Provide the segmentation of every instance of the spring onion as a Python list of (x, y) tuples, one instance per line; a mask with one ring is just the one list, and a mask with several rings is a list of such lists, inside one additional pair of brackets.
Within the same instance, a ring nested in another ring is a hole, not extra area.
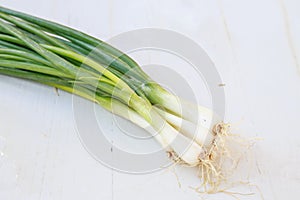
[(206, 167), (208, 180), (212, 181), (210, 176), (218, 174), (217, 168), (212, 165), (217, 139), (226, 130), (226, 125), (221, 122), (214, 126), (211, 125), (215, 116), (213, 112), (207, 108), (190, 103), (176, 96), (151, 79), (134, 60), (124, 53), (104, 42), (77, 30), (33, 16), (5, 8), (0, 6), (0, 74), (30, 80), (63, 90), (77, 95), (96, 103), (113, 113), (129, 120), (135, 124), (143, 128), (150, 126), (159, 133), (152, 135), (163, 147), (172, 152), (173, 158), (189, 166)]

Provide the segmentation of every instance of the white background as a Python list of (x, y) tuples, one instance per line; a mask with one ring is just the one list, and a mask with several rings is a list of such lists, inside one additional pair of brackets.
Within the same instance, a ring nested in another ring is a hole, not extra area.
[[(281, 199), (296, 199), (300, 194), (300, 133), (299, 129), (300, 99), (300, 3), (296, 0), (254, 0), (250, 1), (218, 0), (188, 0), (184, 1), (174, 0), (140, 0), (130, 1), (114, 0), (110, 1), (88, 0), (82, 1), (60, 0), (2, 0), (1, 5), (63, 23), (81, 30), (105, 40), (117, 34), (139, 28), (152, 27), (174, 30), (191, 38), (204, 48), (215, 63), (224, 83), (226, 96), (226, 120), (232, 123), (239, 134), (263, 138), (255, 147), (255, 164), (257, 172), (250, 179), (252, 184), (257, 186), (247, 188), (255, 195), (249, 196), (240, 196), (240, 199), (260, 199), (259, 189), (266, 200)], [(0, 76), (0, 199), (7, 200), (68, 199), (191, 199), (200, 199), (199, 195), (189, 188), (189, 180), (194, 183), (193, 175), (183, 170), (178, 171), (179, 180), (184, 185), (180, 188), (174, 174), (167, 170), (145, 175), (132, 175), (119, 173), (105, 167), (92, 158), (82, 145), (77, 135), (72, 114), (72, 96), (60, 91), (58, 97), (52, 88), (16, 79)], [(233, 199), (233, 197), (223, 194), (205, 196), (209, 199)]]

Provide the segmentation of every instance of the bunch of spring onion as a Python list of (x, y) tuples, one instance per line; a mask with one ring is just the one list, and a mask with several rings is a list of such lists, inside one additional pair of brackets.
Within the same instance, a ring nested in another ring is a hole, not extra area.
[[(218, 173), (218, 169), (211, 164), (214, 158), (213, 152), (218, 142), (218, 135), (224, 133), (226, 126), (222, 123), (213, 122), (214, 113), (207, 108), (192, 104), (172, 94), (150, 78), (135, 61), (125, 54), (104, 42), (79, 31), (59, 24), (6, 8), (0, 6), (0, 74), (21, 78), (37, 82), (75, 94), (94, 102), (117, 115), (121, 116), (144, 128), (150, 126), (158, 132), (154, 136), (157, 141), (172, 154), (173, 158), (189, 166), (210, 166), (211, 172)], [(209, 178), (210, 172), (205, 175)]]

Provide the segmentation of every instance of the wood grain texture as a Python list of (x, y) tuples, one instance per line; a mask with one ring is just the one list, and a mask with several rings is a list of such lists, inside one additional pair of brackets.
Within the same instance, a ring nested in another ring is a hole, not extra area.
[[(299, 166), (300, 136), (299, 132), (300, 94), (299, 58), (300, 40), (299, 11), (300, 3), (296, 0), (257, 0), (247, 1), (221, 0), (208, 1), (200, 0), (169, 0), (163, 1), (153, 0), (138, 0), (130, 1), (114, 0), (110, 1), (88, 0), (84, 1), (32, 0), (2, 0), (1, 5), (56, 21), (74, 27), (105, 40), (119, 33), (140, 28), (151, 27), (174, 30), (191, 38), (203, 47), (215, 63), (223, 80), (226, 96), (226, 120), (233, 123), (236, 133), (264, 138), (257, 145), (253, 154), (255, 162), (252, 176), (248, 179), (257, 186), (248, 186), (255, 195), (239, 197), (243, 199), (259, 199), (261, 191), (265, 199), (296, 199), (299, 195), (300, 175)], [(192, 172), (180, 168), (176, 170), (183, 187), (179, 188), (175, 174), (169, 170), (143, 175), (133, 175), (121, 173), (108, 169), (92, 158), (82, 145), (74, 127), (71, 95), (60, 91), (58, 97), (53, 88), (0, 75), (0, 199), (21, 200), (74, 199), (111, 199), (115, 200), (128, 199), (199, 199), (199, 195), (188, 187), (197, 185), (197, 181)], [(221, 194), (207, 197), (207, 199), (232, 199), (230, 195)]]

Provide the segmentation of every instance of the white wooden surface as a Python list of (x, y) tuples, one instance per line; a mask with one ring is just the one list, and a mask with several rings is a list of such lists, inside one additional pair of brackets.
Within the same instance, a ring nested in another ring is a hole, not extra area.
[[(107, 39), (116, 34), (139, 28), (152, 27), (174, 30), (188, 36), (200, 44), (215, 62), (225, 84), (226, 100), (226, 119), (235, 124), (239, 133), (250, 136), (256, 136), (264, 138), (256, 145), (255, 161), (261, 172), (251, 177), (252, 183), (258, 186), (266, 200), (295, 199), (300, 195), (300, 133), (299, 129), (300, 97), (300, 2), (296, 0), (254, 0), (250, 1), (218, 0), (207, 1), (201, 0), (167, 0), (163, 1), (147, 0), (124, 1), (120, 0), (105, 1), (97, 0), (74, 1), (68, 0), (2, 0), (1, 5), (57, 21), (77, 28), (103, 39)], [(179, 180), (185, 184), (180, 189), (173, 173), (166, 171), (145, 175), (132, 175), (115, 172), (103, 166), (91, 157), (82, 146), (74, 128), (70, 95), (62, 92), (57, 96), (53, 89), (24, 81), (0, 76), (0, 199), (7, 200), (68, 199), (185, 199), (199, 199), (199, 195), (189, 188), (189, 179), (193, 179), (192, 174), (180, 169)], [(229, 195), (220, 194), (206, 197), (210, 199), (232, 199)], [(241, 199), (260, 199), (258, 190), (252, 190), (257, 194), (250, 196), (241, 196)]]

